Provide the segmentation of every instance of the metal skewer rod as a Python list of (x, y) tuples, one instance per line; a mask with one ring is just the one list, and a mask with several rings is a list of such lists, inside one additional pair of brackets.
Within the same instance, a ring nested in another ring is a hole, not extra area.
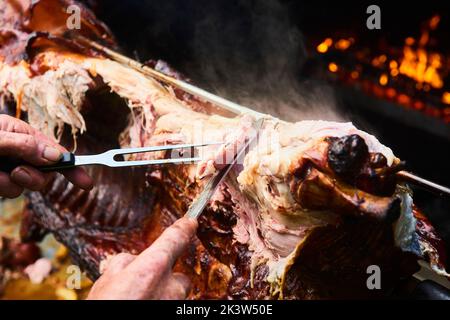
[(258, 117), (258, 118), (264, 116), (264, 115), (249, 108), (238, 104), (223, 98), (183, 81), (164, 74), (135, 60), (123, 55), (93, 41), (81, 36), (77, 36), (76, 40), (84, 43), (97, 50), (102, 52), (117, 62), (124, 64), (146, 75), (168, 84), (169, 84), (195, 96), (236, 114), (250, 113)]
[(413, 184), (440, 195), (445, 195), (450, 196), (450, 188), (448, 188), (425, 179), (406, 171), (401, 171), (397, 173), (397, 176), (401, 179), (407, 182), (409, 182)]
[[(238, 115), (245, 113), (253, 114), (258, 118), (264, 117), (265, 115), (256, 111), (223, 98), (183, 81), (164, 74), (156, 70), (106, 47), (86, 38), (81, 36), (77, 36), (76, 40), (84, 43), (90, 47), (105, 54), (117, 62), (128, 66), (145, 75), (171, 85), (215, 105)], [(406, 171), (397, 172), (397, 176), (405, 181), (423, 188), (427, 190), (440, 195), (444, 194), (450, 197), (450, 189), (443, 186), (422, 178), (416, 175)]]

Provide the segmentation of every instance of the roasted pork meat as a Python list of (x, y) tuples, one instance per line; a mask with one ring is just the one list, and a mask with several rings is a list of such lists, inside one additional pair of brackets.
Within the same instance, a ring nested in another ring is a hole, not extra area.
[[(192, 278), (193, 288), (189, 298), (265, 299), (270, 298), (306, 299), (383, 296), (402, 279), (411, 275), (417, 270), (416, 258), (428, 259), (436, 272), (446, 275), (441, 241), (428, 221), (413, 204), (410, 188), (396, 179), (395, 170), (402, 162), (373, 136), (356, 128), (352, 124), (316, 120), (291, 123), (266, 115), (257, 139), (241, 162), (235, 165), (201, 217), (197, 237), (174, 268)], [(68, 247), (74, 259), (95, 280), (101, 273), (102, 260), (120, 252), (140, 253), (166, 228), (184, 214), (210, 176), (225, 165), (255, 132), (256, 117), (252, 114), (232, 115), (179, 90), (150, 78), (135, 70), (111, 60), (77, 42), (71, 33), (64, 32), (65, 7), (75, 1), (42, 0), (38, 1), (3, 1), (0, 6), (0, 95), (4, 112), (11, 111), (45, 133), (81, 154), (102, 152), (110, 148), (221, 141), (224, 145), (208, 147), (201, 151), (202, 162), (190, 165), (113, 169), (97, 167), (88, 168), (97, 185), (90, 193), (80, 191), (59, 176), (42, 192), (30, 193), (22, 227), (23, 240), (36, 241), (49, 232)], [(83, 7), (83, 36), (116, 48), (113, 37), (91, 12)], [(378, 265), (383, 273), (383, 290), (367, 290), (367, 267)], [(39, 25), (49, 11), (61, 13), (62, 17), (53, 17), (51, 24)], [(172, 75), (180, 76), (161, 62), (154, 62), (152, 66)], [(136, 158), (166, 158), (168, 153), (132, 155)]]

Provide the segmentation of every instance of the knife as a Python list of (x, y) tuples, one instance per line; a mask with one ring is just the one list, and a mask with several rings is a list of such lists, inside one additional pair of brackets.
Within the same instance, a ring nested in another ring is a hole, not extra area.
[(238, 161), (238, 160), (242, 159), (251, 144), (257, 140), (259, 131), (262, 127), (264, 120), (264, 118), (257, 119), (256, 126), (255, 125), (256, 130), (254, 134), (251, 138), (247, 140), (246, 144), (238, 151), (233, 160), (233, 161), (223, 168), (215, 173), (206, 184), (202, 192), (197, 198), (191, 205), (185, 215), (185, 216), (190, 218), (197, 219), (201, 214), (218, 188), (224, 180), (232, 168)]

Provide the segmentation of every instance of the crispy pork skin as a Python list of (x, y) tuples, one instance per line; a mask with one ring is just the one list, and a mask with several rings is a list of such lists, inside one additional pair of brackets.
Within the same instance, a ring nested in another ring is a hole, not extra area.
[[(415, 256), (427, 256), (437, 271), (446, 275), (441, 253), (441, 243), (428, 222), (413, 207), (409, 189), (396, 181), (395, 170), (401, 163), (389, 148), (383, 145), (373, 136), (347, 123), (320, 121), (287, 122), (265, 115), (257, 139), (243, 159), (235, 165), (201, 217), (197, 237), (174, 268), (192, 278), (193, 286), (190, 299), (211, 298), (258, 299), (277, 298), (302, 299), (382, 296), (403, 277), (411, 275), (416, 269)], [(188, 165), (114, 169), (94, 167), (88, 169), (97, 183), (93, 191), (85, 194), (58, 176), (43, 192), (27, 194), (28, 205), (22, 230), (22, 238), (37, 241), (47, 232), (51, 232), (69, 248), (74, 259), (94, 279), (100, 275), (102, 261), (119, 252), (139, 253), (154, 241), (163, 230), (184, 214), (211, 175), (228, 163), (255, 132), (256, 117), (248, 114), (230, 116), (209, 104), (109, 59), (65, 37), (58, 19), (40, 24), (49, 7), (58, 4), (63, 6), (70, 1), (41, 1), (22, 7), (10, 6), (16, 1), (4, 1), (0, 8), (0, 92), (4, 108), (11, 108), (33, 125), (80, 154), (98, 153), (114, 147), (134, 147), (186, 143), (223, 142), (197, 151), (203, 160), (199, 163)], [(82, 18), (87, 27), (85, 36), (114, 45), (112, 35), (86, 10)], [(386, 280), (383, 290), (375, 292), (366, 288), (367, 267), (374, 264), (381, 266)], [(165, 158), (172, 155), (162, 152), (130, 156), (136, 158)], [(26, 22), (17, 10), (31, 15), (33, 22)], [(165, 64), (158, 68), (178, 77)]]

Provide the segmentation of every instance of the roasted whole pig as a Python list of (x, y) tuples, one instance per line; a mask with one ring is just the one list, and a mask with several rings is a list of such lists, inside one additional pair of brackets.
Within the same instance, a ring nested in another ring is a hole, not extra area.
[[(244, 161), (236, 165), (201, 217), (197, 237), (174, 268), (192, 278), (193, 288), (189, 298), (268, 299), (272, 298), (303, 299), (382, 297), (402, 279), (417, 271), (417, 258), (427, 259), (436, 272), (446, 276), (442, 243), (431, 225), (414, 205), (410, 189), (396, 179), (395, 170), (402, 162), (373, 136), (355, 128), (352, 124), (322, 121), (285, 122), (267, 115), (257, 141), (246, 155)], [(65, 31), (66, 7), (74, 3), (82, 8), (82, 29), (75, 32), (111, 47), (116, 47), (113, 37), (105, 26), (90, 11), (74, 1), (63, 0), (9, 1), (0, 2), (0, 94), (3, 112), (12, 112), (80, 154), (98, 153), (114, 147), (137, 147), (153, 145), (223, 141), (223, 146), (209, 146), (202, 154), (203, 161), (193, 165), (113, 169), (97, 167), (88, 168), (97, 185), (89, 194), (77, 189), (58, 176), (42, 193), (28, 193), (28, 208), (24, 214), (21, 233), (24, 240), (36, 241), (49, 232), (68, 247), (74, 260), (95, 280), (101, 273), (102, 261), (119, 252), (138, 253), (148, 246), (161, 232), (184, 214), (210, 176), (222, 167), (254, 133), (256, 119), (251, 113), (235, 116), (107, 58), (74, 40), (74, 33)], [(366, 285), (367, 267), (378, 265), (382, 273), (382, 290), (369, 290)], [(163, 61), (151, 62), (154, 68), (179, 77)], [(163, 158), (170, 155), (161, 153), (139, 155), (146, 158)]]

